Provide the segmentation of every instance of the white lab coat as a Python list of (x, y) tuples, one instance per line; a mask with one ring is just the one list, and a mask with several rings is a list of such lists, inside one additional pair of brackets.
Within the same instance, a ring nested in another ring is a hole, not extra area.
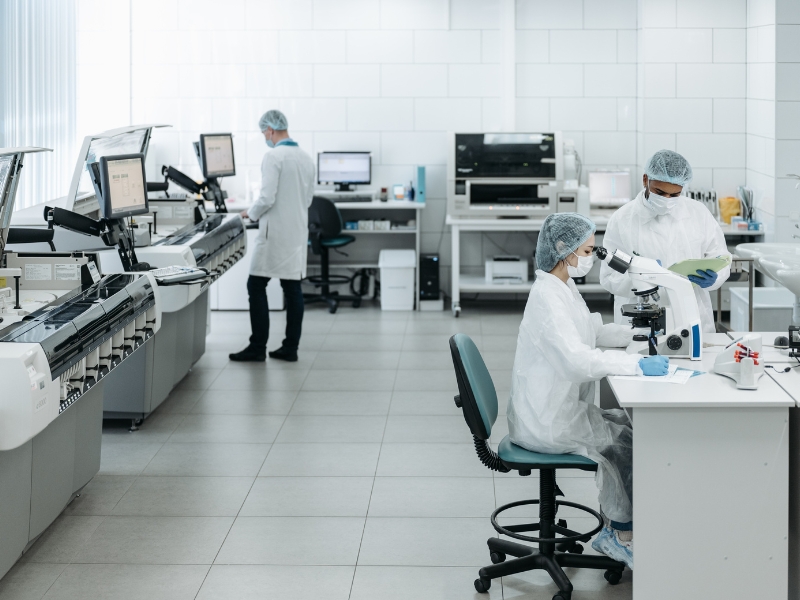
[(292, 280), (300, 280), (306, 276), (306, 269), (308, 234), (308, 209), (312, 201), (314, 181), (314, 163), (310, 156), (297, 145), (280, 144), (264, 155), (261, 168), (262, 183), (259, 197), (248, 210), (249, 219), (259, 222), (259, 232), (254, 245), (250, 271), (251, 275)]
[(591, 313), (572, 280), (565, 284), (554, 275), (538, 270), (527, 303), (519, 332), (512, 376), (512, 389), (508, 411), (509, 433), (512, 442), (533, 451), (556, 454), (572, 453), (588, 457), (599, 463), (597, 478), (601, 507), (610, 519), (623, 523), (632, 520), (632, 502), (630, 496), (632, 457), (632, 431), (623, 412), (619, 410), (607, 411), (595, 406), (595, 381), (610, 374), (633, 375), (642, 373), (637, 364), (642, 357), (617, 350), (599, 350), (595, 346), (624, 347), (631, 343), (633, 332), (630, 328), (614, 324), (603, 324), (599, 313)]
[[(602, 244), (609, 252), (619, 249), (628, 254), (636, 253), (641, 256), (660, 260), (665, 268), (679, 261), (720, 256), (729, 256), (723, 232), (715, 219), (707, 208), (695, 200), (681, 196), (677, 200), (676, 206), (666, 215), (658, 216), (644, 205), (644, 189), (632, 201), (619, 209), (611, 216)], [(630, 321), (620, 313), (621, 305), (637, 302), (630, 289), (634, 286), (629, 275), (615, 272), (603, 262), (600, 272), (600, 281), (604, 288), (615, 295), (614, 306), (615, 322), (623, 324)], [(718, 289), (730, 276), (730, 266), (720, 271), (714, 285), (705, 289), (693, 285), (704, 332), (714, 332), (715, 328), (709, 292)], [(661, 294), (662, 304), (669, 305), (665, 294)]]

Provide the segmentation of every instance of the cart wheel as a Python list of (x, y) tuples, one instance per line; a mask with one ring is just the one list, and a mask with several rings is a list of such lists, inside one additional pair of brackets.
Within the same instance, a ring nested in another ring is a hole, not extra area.
[(460, 316), (461, 312), (461, 307), (459, 306), (454, 306), (452, 309), (453, 315), (456, 319), (457, 318)]

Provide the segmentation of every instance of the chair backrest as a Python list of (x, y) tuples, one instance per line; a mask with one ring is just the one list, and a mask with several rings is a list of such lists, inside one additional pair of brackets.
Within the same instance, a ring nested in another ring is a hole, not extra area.
[(469, 336), (460, 333), (451, 337), (449, 342), (458, 384), (460, 399), (460, 404), (466, 421), (473, 435), (482, 440), (486, 440), (490, 437), (492, 429), (498, 414), (498, 402), (495, 388), (490, 374), (474, 342)]
[(326, 238), (338, 236), (341, 232), (343, 228), (343, 223), (339, 210), (330, 199), (318, 196), (314, 196), (309, 210), (309, 230), (311, 234), (322, 238)]

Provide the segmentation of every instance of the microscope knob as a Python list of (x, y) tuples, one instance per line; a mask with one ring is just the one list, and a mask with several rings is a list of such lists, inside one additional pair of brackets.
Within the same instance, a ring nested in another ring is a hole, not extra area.
[(687, 329), (683, 329), (681, 332), (681, 336), (685, 338), (689, 337), (689, 332)]
[(681, 338), (676, 335), (670, 335), (667, 340), (667, 345), (669, 349), (677, 351), (682, 347), (682, 342)]
[(633, 336), (633, 341), (640, 342), (645, 342), (649, 339), (647, 335), (638, 334)]

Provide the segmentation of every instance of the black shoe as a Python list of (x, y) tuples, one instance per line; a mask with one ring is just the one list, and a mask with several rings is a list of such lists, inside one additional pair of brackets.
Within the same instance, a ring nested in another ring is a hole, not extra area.
[(264, 362), (266, 358), (265, 351), (259, 351), (248, 346), (247, 348), (237, 353), (233, 353), (229, 354), (229, 358), (231, 361), (242, 362)]
[(295, 362), (299, 359), (296, 351), (292, 351), (282, 347), (275, 351), (269, 352), (269, 357), (272, 358), (282, 360), (289, 362)]

